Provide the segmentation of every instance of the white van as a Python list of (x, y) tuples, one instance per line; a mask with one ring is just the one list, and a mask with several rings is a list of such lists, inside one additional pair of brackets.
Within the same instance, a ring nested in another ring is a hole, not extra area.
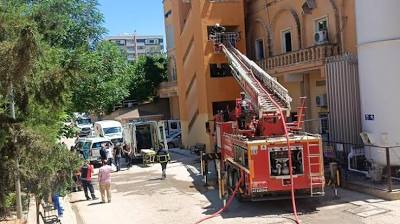
[(124, 143), (133, 150), (134, 157), (139, 158), (143, 156), (142, 149), (150, 149), (156, 151), (161, 147), (168, 149), (167, 143), (164, 126), (164, 122), (162, 121), (159, 122), (155, 121), (144, 121), (131, 123), (124, 125), (123, 137), (124, 135)]
[(111, 120), (106, 120), (102, 121), (98, 121), (94, 123), (94, 131), (96, 136), (100, 137), (104, 137), (110, 139), (114, 144), (123, 142), (122, 127), (121, 123), (117, 121)]

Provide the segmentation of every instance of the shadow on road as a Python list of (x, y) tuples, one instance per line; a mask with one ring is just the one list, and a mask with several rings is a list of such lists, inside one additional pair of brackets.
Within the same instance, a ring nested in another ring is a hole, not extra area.
[(101, 202), (95, 202), (88, 204), (88, 206), (92, 206), (104, 204), (104, 203), (100, 201)]

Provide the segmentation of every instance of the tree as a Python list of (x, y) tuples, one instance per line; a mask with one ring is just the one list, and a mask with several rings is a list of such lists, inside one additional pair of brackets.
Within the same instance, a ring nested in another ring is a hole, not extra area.
[(76, 84), (73, 88), (73, 93), (72, 97), (73, 103), (76, 107), (76, 111), (81, 112), (89, 112), (99, 114), (106, 111), (111, 111), (113, 106), (121, 102), (128, 94), (128, 81), (132, 71), (131, 65), (127, 62), (126, 57), (119, 47), (109, 41), (105, 41), (98, 44), (93, 51), (88, 52), (82, 56), (81, 65), (85, 75)]
[(165, 56), (158, 56), (154, 57), (147, 56), (141, 57), (135, 61), (134, 66), (133, 73), (129, 85), (129, 89), (130, 93), (129, 98), (131, 99), (135, 99), (140, 101), (144, 101), (156, 96), (158, 87), (159, 87), (160, 83), (167, 80), (167, 60)]
[[(66, 149), (61, 149), (57, 142), (67, 108), (71, 106), (71, 87), (81, 76), (84, 72), (81, 68), (81, 55), (90, 51), (105, 30), (102, 26), (102, 16), (98, 9), (96, 0), (0, 0), (0, 160), (0, 216), (4, 215), (4, 204), (8, 194), (13, 191), (13, 181), (15, 174), (22, 176), (22, 183), (28, 193), (33, 193), (40, 199), (47, 192), (51, 190), (55, 178), (60, 178), (60, 171), (68, 172), (76, 167), (77, 157)], [(16, 103), (16, 119), (9, 117), (7, 108), (12, 98)], [(15, 169), (16, 157), (20, 158), (20, 170)], [(67, 178), (56, 179), (62, 185), (67, 184)]]

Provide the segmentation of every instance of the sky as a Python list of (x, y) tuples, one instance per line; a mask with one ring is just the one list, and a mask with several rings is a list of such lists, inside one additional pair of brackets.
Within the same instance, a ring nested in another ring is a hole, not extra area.
[(98, 0), (100, 5), (99, 7), (104, 16), (105, 21), (104, 25), (108, 31), (107, 36), (116, 35), (124, 33), (132, 33), (136, 30), (136, 35), (161, 35), (165, 36), (164, 29), (164, 17), (162, 0)]

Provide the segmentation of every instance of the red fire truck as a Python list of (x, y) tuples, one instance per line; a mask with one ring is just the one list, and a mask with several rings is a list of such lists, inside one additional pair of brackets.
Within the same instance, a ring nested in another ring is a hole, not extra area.
[(311, 197), (324, 195), (324, 175), (321, 136), (314, 134), (310, 134), (303, 131), (305, 97), (301, 101), (301, 106), (297, 109), (296, 121), (290, 123), (286, 120), (290, 112), (291, 98), (285, 88), (256, 64), (236, 49), (235, 45), (239, 38), (239, 33), (227, 32), (217, 27), (210, 35), (210, 40), (214, 41), (215, 49), (220, 52), (224, 53), (229, 62), (233, 75), (242, 88), (241, 98), (236, 100), (236, 108), (232, 111), (220, 111), (215, 117), (213, 124), (209, 122), (206, 127), (215, 140), (215, 151), (209, 152), (202, 156), (202, 161), (206, 162), (205, 157), (217, 159), (217, 167), (220, 193), (220, 197), (231, 195), (240, 180), (240, 184), (237, 194), (240, 199), (249, 200), (265, 200), (281, 198), (289, 198), (291, 191), (295, 192), (296, 197)]

